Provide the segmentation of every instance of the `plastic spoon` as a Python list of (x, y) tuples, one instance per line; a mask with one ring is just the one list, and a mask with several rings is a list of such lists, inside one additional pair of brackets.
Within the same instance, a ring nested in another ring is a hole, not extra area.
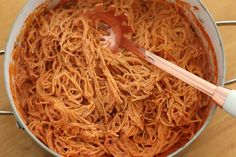
[(97, 5), (95, 8), (85, 13), (88, 17), (96, 24), (101, 22), (105, 23), (110, 26), (110, 35), (101, 37), (105, 40), (105, 42), (109, 43), (108, 47), (112, 52), (118, 51), (119, 47), (122, 47), (126, 49), (134, 52), (147, 61), (152, 64), (172, 75), (181, 80), (192, 86), (211, 97), (216, 104), (232, 115), (236, 117), (236, 91), (232, 90), (219, 86), (217, 86), (199, 77), (176, 65), (156, 55), (151, 52), (140, 47), (132, 41), (122, 35), (128, 32), (130, 32), (133, 30), (129, 26), (123, 25), (127, 20), (127, 16), (123, 13), (119, 15), (115, 15), (115, 9), (112, 5), (106, 12), (103, 8), (103, 5)]

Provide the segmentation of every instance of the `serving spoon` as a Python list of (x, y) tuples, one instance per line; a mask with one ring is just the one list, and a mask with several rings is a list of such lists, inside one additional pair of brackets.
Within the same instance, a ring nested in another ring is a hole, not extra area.
[(236, 116), (236, 91), (232, 90), (219, 86), (217, 86), (205, 80), (170, 62), (158, 56), (151, 52), (140, 47), (135, 43), (129, 39), (123, 36), (125, 33), (132, 32), (132, 28), (127, 25), (124, 25), (124, 23), (127, 23), (127, 17), (123, 12), (119, 15), (115, 15), (115, 7), (111, 6), (106, 10), (104, 10), (103, 5), (99, 4), (92, 9), (85, 12), (85, 15), (92, 20), (95, 26), (102, 23), (106, 25), (105, 29), (110, 31), (108, 35), (103, 35), (101, 38), (103, 42), (107, 44), (107, 46), (112, 52), (116, 52), (121, 47), (122, 47), (130, 51), (134, 52), (138, 55), (143, 59), (163, 70), (197, 89), (211, 97), (214, 102), (221, 108), (222, 108), (229, 113), (234, 116)]

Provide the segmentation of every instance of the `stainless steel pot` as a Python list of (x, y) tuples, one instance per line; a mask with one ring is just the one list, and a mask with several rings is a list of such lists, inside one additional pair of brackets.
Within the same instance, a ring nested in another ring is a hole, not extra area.
[[(18, 112), (14, 103), (12, 94), (10, 88), (9, 65), (11, 62), (11, 54), (14, 48), (14, 44), (18, 35), (20, 32), (25, 20), (32, 11), (38, 6), (44, 2), (44, 0), (29, 0), (28, 2), (19, 14), (12, 28), (7, 44), (5, 53), (4, 70), (4, 75), (6, 88), (10, 103), (13, 111), (0, 111), (0, 115), (14, 115), (16, 119), (18, 127), (23, 129), (42, 147), (50, 153), (55, 156), (59, 156), (57, 153), (50, 149), (34, 136), (27, 127), (24, 123)], [(216, 23), (218, 26), (231, 25), (236, 24), (236, 21), (221, 21), (215, 23), (212, 17), (209, 12), (200, 0), (184, 0), (193, 6), (196, 6), (200, 9), (198, 10), (193, 9), (192, 11), (201, 23), (208, 35), (213, 45), (215, 52), (218, 69), (218, 85), (224, 86), (223, 85), (231, 83), (236, 82), (236, 79), (225, 82), (225, 75), (226, 69), (224, 53), (223, 44), (217, 28)], [(206, 127), (210, 121), (215, 111), (216, 107), (214, 104), (211, 109), (210, 113), (206, 121), (199, 131), (197, 132), (191, 140), (182, 147), (177, 150), (168, 156), (174, 156), (179, 153), (191, 144), (201, 133)], [(59, 0), (52, 0), (51, 4), (52, 6), (59, 2)], [(1, 56), (5, 51), (0, 51)]]

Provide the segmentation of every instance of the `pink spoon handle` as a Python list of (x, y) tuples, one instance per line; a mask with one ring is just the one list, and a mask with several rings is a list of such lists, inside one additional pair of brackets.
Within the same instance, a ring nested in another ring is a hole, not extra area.
[(216, 104), (222, 108), (224, 108), (228, 113), (229, 111), (232, 115), (236, 116), (236, 105), (232, 104), (236, 102), (236, 92), (232, 90), (227, 89), (220, 86), (217, 86), (197, 76), (178, 66), (154, 54), (149, 51), (142, 49), (138, 49), (139, 52), (142, 53), (146, 60), (156, 66), (163, 70), (187, 83), (192, 86), (211, 97)]

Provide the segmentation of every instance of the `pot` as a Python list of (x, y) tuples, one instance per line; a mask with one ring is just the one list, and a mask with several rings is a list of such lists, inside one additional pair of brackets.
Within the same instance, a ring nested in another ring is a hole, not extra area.
[[(30, 137), (34, 139), (40, 146), (50, 153), (55, 156), (59, 156), (57, 153), (50, 149), (34, 136), (24, 123), (17, 110), (13, 100), (13, 96), (10, 87), (9, 66), (11, 62), (11, 55), (14, 48), (14, 44), (21, 29), (24, 24), (24, 22), (30, 13), (32, 13), (34, 9), (44, 2), (44, 0), (29, 0), (18, 16), (14, 24), (10, 33), (6, 48), (5, 54), (4, 69), (4, 76), (7, 92), (9, 99), (13, 112), (9, 111), (0, 111), (0, 114), (14, 114), (18, 126), (26, 131)], [(217, 28), (216, 24), (221, 25), (236, 24), (236, 21), (224, 21), (215, 23), (213, 19), (208, 11), (201, 1), (197, 0), (184, 0), (192, 6), (197, 6), (191, 10), (194, 14), (197, 19), (201, 22), (202, 26), (207, 33), (212, 44), (212, 48), (214, 49), (215, 54), (214, 54), (216, 62), (211, 64), (217, 64), (216, 68), (214, 73), (218, 74), (218, 80), (217, 84), (224, 87), (225, 81), (225, 75), (226, 69), (224, 53), (223, 44)], [(216, 109), (216, 105), (212, 105), (210, 112), (206, 121), (199, 131), (194, 135), (194, 137), (183, 146), (168, 156), (174, 156), (178, 154), (192, 143), (201, 133), (206, 127), (210, 121)], [(50, 8), (59, 2), (59, 0), (52, 0)], [(231, 83), (236, 81), (236, 80), (232, 80), (225, 83)], [(0, 51), (1, 55), (4, 51)]]

